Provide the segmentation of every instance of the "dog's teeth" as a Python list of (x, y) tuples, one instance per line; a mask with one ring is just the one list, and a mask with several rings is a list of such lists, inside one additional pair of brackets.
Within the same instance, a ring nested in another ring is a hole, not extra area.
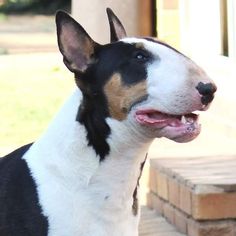
[(181, 121), (184, 125), (187, 121), (184, 115), (181, 117)]
[(188, 123), (192, 124), (193, 122), (194, 124), (194, 119), (190, 118), (189, 120), (188, 118)]

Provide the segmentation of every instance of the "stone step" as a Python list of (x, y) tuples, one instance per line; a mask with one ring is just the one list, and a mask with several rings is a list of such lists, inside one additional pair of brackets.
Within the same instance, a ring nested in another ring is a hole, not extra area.
[(213, 157), (189, 158), (176, 158), (152, 159), (150, 166), (150, 191), (148, 205), (157, 210), (160, 214), (165, 216), (170, 222), (178, 228), (180, 232), (193, 236), (201, 236), (205, 235), (210, 236), (236, 236), (236, 156), (215, 156)]
[(144, 205), (141, 209), (141, 215), (139, 229), (139, 236), (186, 236), (182, 234), (178, 232), (177, 231), (175, 227), (174, 227), (166, 221), (166, 219), (156, 212), (157, 211), (152, 210), (145, 206)]

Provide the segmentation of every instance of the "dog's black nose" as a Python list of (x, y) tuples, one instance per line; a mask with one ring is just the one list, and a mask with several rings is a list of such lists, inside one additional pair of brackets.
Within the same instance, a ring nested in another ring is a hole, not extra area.
[(214, 93), (216, 92), (217, 88), (213, 83), (207, 83), (205, 84), (201, 82), (199, 82), (196, 88), (198, 91), (202, 96), (201, 101), (203, 105), (207, 105), (212, 101), (214, 97)]

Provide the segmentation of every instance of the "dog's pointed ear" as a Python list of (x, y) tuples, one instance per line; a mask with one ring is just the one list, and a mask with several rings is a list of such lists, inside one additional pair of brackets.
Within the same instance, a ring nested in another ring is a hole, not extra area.
[(114, 42), (126, 37), (126, 32), (122, 24), (118, 18), (110, 8), (108, 8), (106, 9), (109, 22), (110, 28), (110, 38), (111, 42)]
[(94, 52), (95, 47), (99, 45), (90, 38), (90, 37), (80, 24), (77, 22), (69, 15), (65, 12), (59, 10), (56, 15), (57, 37), (59, 49), (63, 56), (63, 61), (70, 71), (80, 73), (85, 71), (91, 62), (91, 57)]

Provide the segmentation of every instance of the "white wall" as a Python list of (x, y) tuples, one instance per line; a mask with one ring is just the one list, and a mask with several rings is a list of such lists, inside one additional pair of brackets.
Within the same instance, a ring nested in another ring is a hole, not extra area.
[(229, 57), (233, 59), (236, 63), (236, 1), (234, 0), (228, 0), (228, 30), (229, 48)]
[(181, 47), (187, 54), (194, 55), (198, 54), (216, 56), (222, 53), (221, 31), (220, 20), (220, 0), (180, 0), (180, 15), (181, 43)]

